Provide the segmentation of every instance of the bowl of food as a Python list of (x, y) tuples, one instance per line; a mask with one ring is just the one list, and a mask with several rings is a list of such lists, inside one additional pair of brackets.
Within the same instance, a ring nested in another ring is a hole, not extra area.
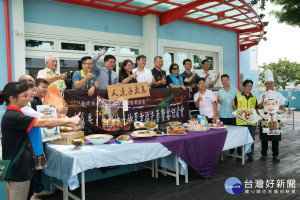
[(158, 124), (154, 121), (148, 121), (144, 122), (144, 127), (148, 130), (155, 130), (158, 126)]
[(112, 138), (113, 138), (113, 136), (108, 134), (93, 134), (91, 135), (85, 136), (85, 140), (86, 138), (90, 143), (95, 144), (97, 145), (106, 143), (107, 142)]
[(181, 122), (177, 121), (171, 121), (167, 123), (171, 126), (177, 126), (183, 124)]

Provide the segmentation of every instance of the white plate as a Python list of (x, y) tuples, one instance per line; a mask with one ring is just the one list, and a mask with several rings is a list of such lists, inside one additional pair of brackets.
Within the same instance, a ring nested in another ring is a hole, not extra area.
[(224, 129), (228, 127), (225, 125), (222, 127), (214, 127), (210, 126), (210, 129)]
[[(138, 137), (151, 137), (156, 135), (156, 132), (154, 131), (142, 130), (140, 131), (135, 131), (131, 133), (131, 136)], [(146, 134), (145, 134), (142, 132), (150, 132)]]

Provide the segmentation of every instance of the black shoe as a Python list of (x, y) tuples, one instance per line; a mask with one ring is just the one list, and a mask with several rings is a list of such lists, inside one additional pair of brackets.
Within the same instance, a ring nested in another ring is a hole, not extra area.
[(280, 162), (280, 160), (277, 156), (273, 156), (273, 161), (276, 162)]
[(240, 157), (236, 158), (236, 161), (241, 161), (242, 159), (243, 158), (238, 158)]
[(254, 158), (252, 157), (248, 157), (248, 161), (250, 162), (254, 161)]
[(260, 160), (265, 161), (267, 160), (267, 155), (262, 155), (260, 159)]

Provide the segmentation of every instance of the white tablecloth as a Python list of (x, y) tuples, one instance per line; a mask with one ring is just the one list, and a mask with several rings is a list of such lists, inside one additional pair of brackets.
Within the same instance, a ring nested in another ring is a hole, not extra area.
[[(159, 143), (136, 143), (132, 144), (121, 144), (87, 145), (83, 146), (81, 150), (75, 150), (74, 146), (68, 145), (47, 145), (46, 150), (46, 157), (48, 161), (48, 167), (44, 169), (44, 173), (49, 176), (54, 177), (69, 185), (70, 190), (73, 190), (79, 187), (79, 181), (77, 175), (81, 172), (91, 169), (96, 168), (112, 166), (133, 164), (153, 160), (158, 158), (162, 158), (161, 161), (162, 166), (170, 168), (174, 165), (174, 154), (161, 144)], [(249, 132), (247, 127), (233, 126), (227, 126), (228, 133), (223, 150), (226, 150), (240, 146), (245, 145), (245, 152), (247, 152), (253, 142), (253, 140)], [(185, 175), (187, 166), (183, 160), (179, 159), (180, 165), (180, 174)]]

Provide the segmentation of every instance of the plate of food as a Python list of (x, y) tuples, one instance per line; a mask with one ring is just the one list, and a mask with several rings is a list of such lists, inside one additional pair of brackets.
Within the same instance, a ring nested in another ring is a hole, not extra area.
[(186, 135), (186, 131), (184, 127), (183, 126), (175, 125), (177, 126), (167, 127), (167, 135)]
[(210, 130), (210, 127), (208, 126), (194, 125), (193, 126), (189, 126), (187, 129), (188, 131), (199, 132), (205, 132)]
[(158, 124), (154, 121), (147, 121), (145, 122), (144, 123), (144, 127), (148, 130), (153, 130), (157, 128), (158, 126)]
[(144, 123), (143, 122), (135, 121), (134, 124), (135, 129), (141, 129), (145, 128)]
[(210, 125), (210, 129), (224, 129), (228, 127), (222, 123), (213, 123)]
[(158, 137), (168, 135), (164, 133), (166, 132), (158, 131), (160, 130), (156, 131), (156, 135), (154, 135)]
[(133, 143), (133, 140), (130, 140), (130, 136), (128, 135), (121, 135), (119, 136), (115, 139), (116, 144), (117, 143), (120, 144), (129, 143)]
[(167, 123), (171, 126), (177, 126), (183, 124), (181, 122), (177, 121), (171, 121)]
[(141, 131), (135, 131), (131, 133), (131, 136), (138, 137), (151, 137), (157, 134), (156, 133), (155, 131), (143, 130), (139, 130)]
[(198, 120), (196, 118), (192, 118), (189, 120), (189, 124), (192, 125), (197, 125), (198, 124)]
[(255, 124), (259, 120), (259, 116), (257, 115), (256, 110), (252, 108), (250, 109), (242, 108), (240, 108), (238, 109), (232, 113), (234, 116), (241, 120), (246, 122), (250, 124)]
[(65, 126), (61, 126), (59, 127), (61, 132), (73, 132), (74, 131), (73, 128)]

